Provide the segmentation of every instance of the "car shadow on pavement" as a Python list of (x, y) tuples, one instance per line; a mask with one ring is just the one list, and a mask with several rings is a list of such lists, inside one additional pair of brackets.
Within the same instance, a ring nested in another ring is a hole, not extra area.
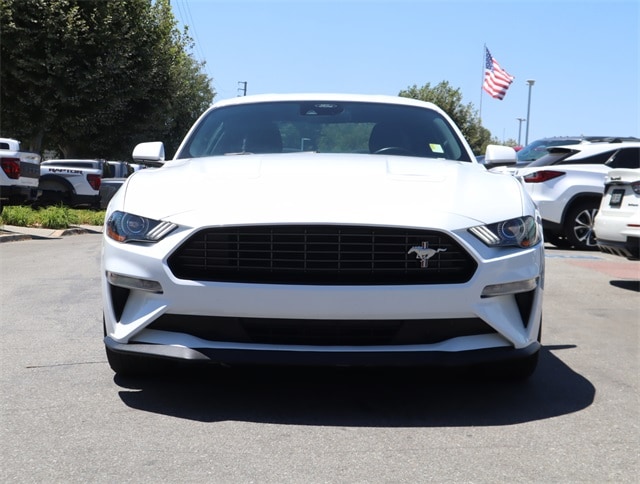
[(615, 287), (632, 291), (636, 292), (640, 292), (640, 280), (610, 280), (610, 284)]
[(425, 369), (365, 369), (332, 368), (314, 369), (288, 368), (182, 368), (177, 372), (154, 378), (131, 378), (115, 377), (121, 399), (129, 408), (201, 422), (236, 421), (300, 425), (390, 427), (489, 426), (508, 425), (550, 418), (582, 410), (593, 402), (596, 390), (589, 381), (567, 366), (552, 353), (574, 346), (548, 346), (542, 348), (538, 369), (526, 382), (493, 381), (487, 378), (478, 378), (460, 371)]

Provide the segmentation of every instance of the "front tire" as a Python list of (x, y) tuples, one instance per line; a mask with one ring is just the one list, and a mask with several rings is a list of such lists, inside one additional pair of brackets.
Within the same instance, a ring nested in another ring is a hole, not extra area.
[(515, 380), (519, 381), (528, 379), (533, 374), (537, 367), (539, 358), (539, 351), (530, 356), (522, 359), (509, 362), (508, 368), (503, 368), (503, 378), (510, 380)]
[[(132, 377), (149, 376), (159, 373), (167, 368), (168, 364), (166, 361), (160, 359), (116, 352), (105, 345), (105, 351), (110, 368), (119, 376), (128, 376)], [(106, 323), (103, 315), (103, 335), (106, 336)]]
[(114, 372), (121, 376), (139, 377), (144, 376), (150, 376), (159, 373), (164, 366), (164, 362), (157, 360), (136, 355), (132, 355), (115, 352), (109, 348), (105, 346), (105, 349), (109, 365)]
[(570, 244), (564, 236), (555, 232), (544, 231), (544, 240), (560, 249), (570, 248)]
[[(490, 380), (509, 381), (526, 381), (535, 371), (539, 362), (540, 348), (535, 353), (523, 358), (508, 361), (504, 361), (482, 365), (479, 369), (482, 376)], [(541, 343), (542, 327), (542, 321), (541, 319), (537, 339), (538, 343)]]

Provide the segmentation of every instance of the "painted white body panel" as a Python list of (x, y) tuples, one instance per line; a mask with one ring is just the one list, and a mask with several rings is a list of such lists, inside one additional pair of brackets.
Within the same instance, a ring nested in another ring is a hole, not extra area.
[[(279, 155), (240, 155), (174, 161), (158, 170), (141, 171), (129, 179), (119, 194), (126, 195), (125, 211), (158, 219), (167, 219), (189, 226), (237, 224), (286, 223), (351, 223), (404, 226), (452, 226), (450, 219), (463, 218), (460, 226), (501, 220), (514, 213), (522, 214), (524, 201), (520, 199), (520, 186), (514, 177), (487, 172), (479, 165), (421, 158), (304, 153)], [(504, 192), (505, 199), (516, 200), (517, 205), (506, 206), (494, 197), (496, 191)], [(458, 191), (460, 186), (466, 187), (463, 198)], [(149, 193), (158, 193), (150, 204)]]
[(563, 165), (519, 169), (516, 175), (521, 177), (537, 171), (549, 170), (567, 173), (563, 176), (541, 183), (524, 183), (525, 187), (537, 205), (542, 219), (559, 224), (563, 223), (563, 217), (566, 209), (572, 199), (579, 195), (588, 193), (598, 195), (603, 194), (605, 176), (611, 169), (605, 165)]

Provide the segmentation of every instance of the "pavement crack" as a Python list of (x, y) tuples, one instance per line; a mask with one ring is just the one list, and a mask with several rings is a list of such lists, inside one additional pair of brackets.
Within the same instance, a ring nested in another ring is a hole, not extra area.
[(85, 365), (98, 364), (104, 364), (106, 361), (91, 361), (87, 362), (62, 363), (46, 365), (29, 365), (24, 368), (30, 369), (47, 368), (69, 366)]

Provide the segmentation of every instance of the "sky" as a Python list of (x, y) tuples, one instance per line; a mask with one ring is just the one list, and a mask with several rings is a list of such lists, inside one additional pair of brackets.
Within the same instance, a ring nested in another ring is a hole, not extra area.
[[(206, 62), (204, 70), (212, 79), (217, 101), (243, 94), (245, 81), (247, 94), (302, 92), (380, 94), (395, 95), (412, 86), (436, 85), (445, 80), (462, 94), (464, 104), (472, 104), (486, 129), (499, 141), (514, 140), (524, 144), (542, 137), (588, 135), (640, 137), (640, 0), (510, 0), (506, 1), (438, 0), (323, 0), (170, 0), (178, 25), (187, 25), (195, 47), (190, 51), (196, 60)], [(485, 44), (499, 65), (515, 78), (503, 100), (494, 99), (482, 91)]]

